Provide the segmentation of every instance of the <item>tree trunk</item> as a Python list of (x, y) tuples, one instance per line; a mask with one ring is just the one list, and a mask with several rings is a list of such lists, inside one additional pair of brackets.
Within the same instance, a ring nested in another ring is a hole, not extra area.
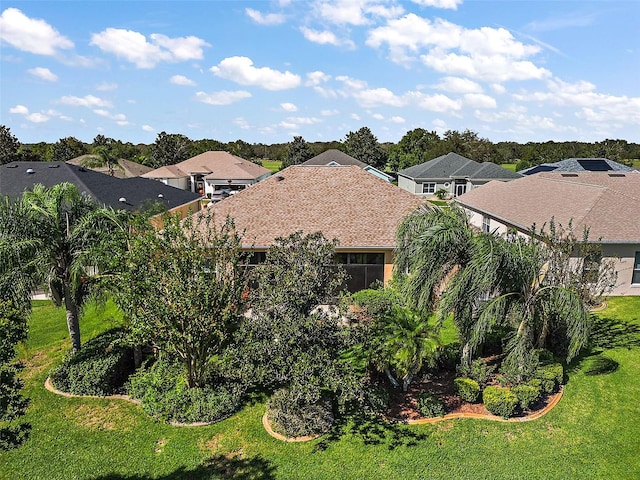
[(389, 369), (390, 368), (385, 368), (384, 371), (391, 383), (394, 388), (396, 388), (400, 386), (400, 384), (399, 383), (391, 373)]
[(135, 345), (133, 350), (134, 358), (134, 365), (136, 369), (140, 367), (141, 366), (143, 357), (142, 352), (142, 347), (139, 345)]
[(69, 285), (65, 283), (63, 288), (64, 292), (64, 298), (66, 313), (67, 324), (72, 348), (72, 354), (77, 353), (81, 347), (81, 343), (79, 321), (79, 309), (73, 298)]
[(409, 374), (403, 378), (403, 385), (402, 383), (403, 392), (407, 392), (408, 391), (408, 387), (410, 384), (413, 378), (413, 374)]

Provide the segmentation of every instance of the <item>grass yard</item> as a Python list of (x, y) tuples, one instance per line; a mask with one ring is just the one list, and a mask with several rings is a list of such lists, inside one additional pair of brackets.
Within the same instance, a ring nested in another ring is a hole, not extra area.
[(274, 173), (278, 172), (281, 168), (282, 163), (281, 161), (269, 160), (262, 160), (262, 166), (270, 170)]
[(516, 163), (503, 163), (505, 164), (500, 164), (500, 166), (510, 171), (515, 172), (516, 170)]
[[(254, 401), (233, 417), (208, 427), (173, 427), (151, 421), (136, 405), (120, 400), (64, 398), (49, 392), (42, 386), (50, 369), (61, 360), (68, 346), (64, 314), (46, 302), (35, 302), (29, 339), (19, 352), (27, 367), (23, 373), (26, 385), (24, 392), (33, 401), (25, 419), (33, 425), (30, 438), (20, 449), (0, 453), (0, 479), (272, 479), (503, 479), (629, 479), (640, 478), (640, 420), (640, 381), (640, 297), (611, 298), (606, 309), (596, 314), (594, 349), (620, 364), (614, 373), (592, 376), (584, 374), (579, 361), (571, 367), (564, 397), (553, 411), (536, 421), (523, 423), (501, 423), (479, 420), (456, 420), (418, 426), (352, 422), (338, 434), (307, 443), (283, 443), (269, 436), (260, 425), (265, 406), (263, 400)], [(118, 323), (120, 318), (112, 306), (104, 311), (93, 309), (82, 323), (84, 340)]]

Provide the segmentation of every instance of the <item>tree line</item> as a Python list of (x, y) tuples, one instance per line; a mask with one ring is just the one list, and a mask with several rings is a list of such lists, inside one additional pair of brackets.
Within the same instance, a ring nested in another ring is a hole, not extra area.
[(441, 135), (434, 131), (418, 128), (408, 131), (398, 143), (380, 142), (367, 126), (356, 131), (347, 133), (343, 139), (325, 142), (307, 142), (302, 136), (294, 136), (291, 142), (270, 144), (250, 143), (240, 139), (230, 142), (223, 142), (212, 139), (193, 140), (184, 135), (160, 132), (153, 144), (135, 144), (107, 137), (101, 134), (97, 135), (91, 143), (85, 143), (71, 136), (59, 139), (56, 143), (41, 142), (33, 144), (23, 144), (13, 135), (8, 127), (0, 124), (0, 164), (16, 161), (66, 161), (85, 155), (95, 155), (100, 163), (100, 158), (125, 159), (155, 168), (175, 164), (207, 151), (222, 150), (257, 163), (267, 160), (282, 162), (283, 167), (300, 163), (329, 149), (337, 149), (379, 169), (395, 172), (452, 152), (480, 162), (492, 162), (497, 164), (516, 163), (518, 170), (543, 163), (550, 163), (569, 158), (605, 158), (629, 165), (640, 158), (640, 144), (620, 139), (607, 139), (597, 142), (566, 141), (562, 142), (493, 142), (468, 129), (463, 131), (449, 130)]

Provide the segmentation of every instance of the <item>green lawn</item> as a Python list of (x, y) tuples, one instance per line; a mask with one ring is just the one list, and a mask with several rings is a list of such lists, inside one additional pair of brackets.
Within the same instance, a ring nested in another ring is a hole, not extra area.
[[(24, 393), (33, 400), (25, 420), (32, 424), (31, 438), (18, 450), (0, 453), (0, 479), (204, 479), (208, 478), (349, 479), (543, 479), (640, 479), (640, 404), (640, 297), (612, 298), (606, 310), (597, 313), (593, 349), (620, 363), (613, 374), (585, 376), (578, 361), (570, 370), (564, 397), (555, 409), (537, 421), (522, 423), (501, 423), (478, 420), (455, 420), (420, 426), (351, 423), (338, 435), (302, 444), (280, 442), (267, 434), (261, 426), (264, 401), (254, 401), (233, 417), (209, 427), (174, 427), (150, 421), (137, 406), (120, 400), (63, 398), (46, 391), (42, 385), (51, 367), (61, 360), (68, 345), (63, 312), (44, 302), (36, 302), (29, 339), (20, 353), (26, 364)], [(82, 323), (84, 339), (116, 324), (119, 318), (113, 306), (104, 311), (93, 310)]]
[(282, 163), (281, 161), (269, 160), (262, 160), (262, 166), (270, 170), (274, 173), (278, 172), (281, 168)]
[(505, 164), (501, 164), (500, 166), (510, 171), (515, 172), (516, 170), (516, 163), (503, 163)]

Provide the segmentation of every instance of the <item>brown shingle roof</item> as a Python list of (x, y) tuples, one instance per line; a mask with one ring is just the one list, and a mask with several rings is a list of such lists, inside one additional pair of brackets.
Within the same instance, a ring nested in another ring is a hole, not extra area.
[(539, 229), (553, 217), (557, 223), (566, 227), (572, 219), (575, 234), (580, 235), (584, 227), (589, 227), (589, 239), (601, 239), (606, 243), (633, 243), (640, 242), (640, 173), (633, 172), (621, 173), (585, 172), (566, 174), (548, 172), (529, 176), (509, 182), (493, 182), (455, 198), (459, 203), (473, 210), (486, 214), (526, 231), (534, 224)]
[(337, 238), (343, 248), (394, 247), (396, 229), (404, 216), (419, 205), (423, 200), (355, 166), (328, 167), (324, 166), (292, 166), (267, 179), (209, 207), (219, 221), (223, 221), (228, 215), (234, 218), (237, 230), (245, 230), (243, 243), (247, 246), (264, 247), (271, 245), (275, 238), (287, 236), (299, 230), (309, 234), (320, 230), (328, 240)]
[(252, 180), (271, 173), (271, 171), (259, 165), (224, 151), (208, 151), (171, 166), (184, 173), (180, 175), (176, 172), (167, 171), (165, 166), (143, 175), (148, 178), (179, 178), (193, 173), (204, 174), (208, 176), (205, 178), (220, 179)]

